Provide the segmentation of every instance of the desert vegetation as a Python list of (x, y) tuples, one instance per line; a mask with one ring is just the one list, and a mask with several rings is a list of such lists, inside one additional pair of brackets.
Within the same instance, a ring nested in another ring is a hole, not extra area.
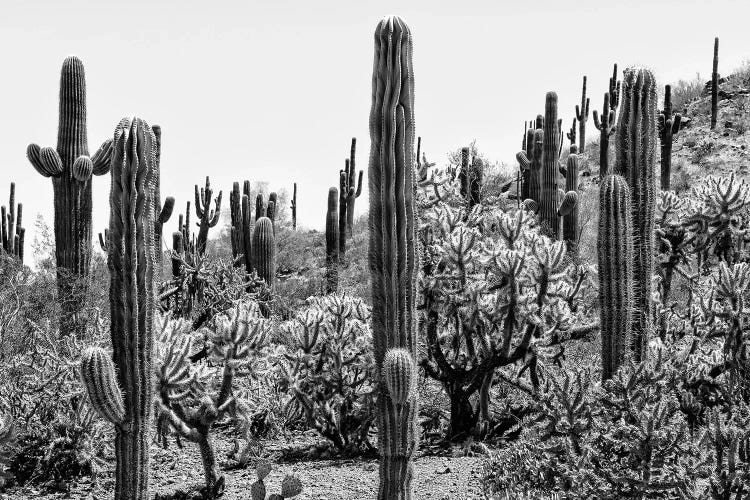
[[(365, 177), (356, 137), (350, 140), (340, 172), (332, 171), (322, 233), (297, 223), (299, 180), (289, 179), (290, 192), (243, 180), (218, 187), (202, 176), (182, 214), (165, 187), (169, 173), (161, 170), (161, 127), (137, 117), (123, 117), (92, 156), (87, 146), (85, 66), (73, 55), (63, 61), (60, 82), (58, 143), (55, 147), (30, 144), (25, 154), (36, 171), (53, 182), (54, 229), (38, 218), (33, 251), (38, 265), (28, 266), (22, 202), (14, 184), (0, 216), (0, 489), (9, 498), (217, 499), (352, 498), (407, 500), (414, 498), (687, 498), (724, 500), (750, 498), (750, 185), (746, 181), (750, 135), (750, 72), (747, 65), (724, 79), (718, 74), (719, 40), (715, 40), (711, 82), (658, 83), (648, 67), (616, 65), (592, 115), (596, 132), (586, 137), (591, 89), (583, 75), (580, 105), (561, 111), (556, 91), (545, 94), (543, 113), (524, 123), (516, 165), (506, 167), (488, 159), (474, 143), (447, 153), (447, 163), (430, 162), (416, 127), (412, 30), (400, 17), (386, 17), (375, 27), (369, 158)], [(91, 176), (110, 176), (109, 225), (93, 245)], [(368, 215), (355, 218), (355, 202), (367, 192)]]

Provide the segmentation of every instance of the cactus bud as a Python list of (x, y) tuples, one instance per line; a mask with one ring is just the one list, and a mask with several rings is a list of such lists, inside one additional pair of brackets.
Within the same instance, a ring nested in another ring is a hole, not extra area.
[(88, 156), (82, 155), (77, 158), (74, 162), (72, 168), (73, 177), (80, 182), (85, 182), (90, 179), (93, 171), (93, 164), (91, 160)]

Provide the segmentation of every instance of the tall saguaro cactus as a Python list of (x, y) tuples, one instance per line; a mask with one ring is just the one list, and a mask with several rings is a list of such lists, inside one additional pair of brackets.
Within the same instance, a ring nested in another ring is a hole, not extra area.
[(244, 265), (246, 272), (251, 273), (253, 268), (252, 261), (252, 216), (250, 202), (250, 180), (245, 180), (243, 184), (242, 192), (240, 192), (239, 182), (234, 182), (230, 197), (231, 243), (232, 245), (233, 257), (237, 259), (242, 256), (236, 265)]
[(585, 141), (586, 121), (588, 120), (589, 112), (589, 104), (590, 100), (586, 97), (587, 83), (587, 77), (583, 75), (582, 92), (581, 102), (580, 106), (576, 105), (576, 116), (579, 126), (579, 140), (578, 153), (583, 155), (585, 146)]
[(36, 170), (43, 176), (52, 178), (54, 198), (54, 225), (56, 252), (58, 299), (61, 304), (60, 331), (64, 334), (83, 335), (85, 323), (80, 315), (86, 304), (85, 298), (90, 284), (90, 262), (92, 250), (92, 231), (91, 227), (92, 207), (92, 175), (103, 175), (109, 172), (112, 140), (105, 141), (93, 157), (89, 157), (87, 134), (85, 77), (83, 63), (76, 57), (72, 56), (65, 59), (62, 66), (60, 84), (58, 140), (56, 148), (48, 147), (41, 148), (36, 144), (30, 144), (27, 149), (27, 157)]
[(593, 111), (593, 117), (595, 126), (600, 132), (600, 177), (603, 178), (609, 172), (609, 142), (610, 138), (616, 129), (616, 115), (619, 104), (620, 88), (620, 83), (617, 79), (617, 64), (614, 64), (613, 76), (609, 79), (609, 88), (608, 92), (604, 94), (604, 100), (601, 117), (601, 121), (596, 110)]
[[(414, 81), (412, 58), (412, 39), (409, 27), (399, 17), (388, 17), (381, 21), (375, 31), (375, 53), (372, 83), (373, 97), (369, 123), (371, 142), (369, 173), (369, 263), (372, 280), (372, 318), (375, 355), (379, 376), (377, 394), (380, 467), (379, 500), (410, 500), (412, 495), (413, 457), (418, 441), (417, 415), (419, 402), (412, 385), (402, 382), (416, 378), (417, 341), (416, 304), (417, 261), (415, 248)], [(410, 391), (401, 391), (399, 387), (412, 387)]]
[(607, 175), (602, 181), (600, 187), (600, 206), (599, 228), (597, 246), (598, 252), (599, 293), (601, 325), (603, 379), (609, 379), (628, 356), (628, 344), (631, 339), (633, 307), (633, 268), (634, 256), (633, 251), (631, 194), (625, 179), (618, 175)]
[(652, 328), (652, 277), (654, 265), (654, 218), (656, 199), (655, 157), (656, 139), (656, 83), (651, 71), (641, 67), (632, 67), (625, 70), (622, 91), (622, 107), (617, 125), (616, 142), (615, 172), (623, 177), (628, 184), (631, 192), (634, 251), (634, 292), (633, 345), (636, 363), (641, 361), (645, 355), (649, 332)]
[(338, 239), (340, 236), (338, 228), (339, 221), (338, 208), (337, 204), (339, 195), (337, 188), (331, 187), (328, 194), (328, 203), (326, 217), (325, 235), (326, 239), (326, 273), (327, 293), (334, 293), (338, 287), (338, 278), (339, 244)]
[(559, 149), (561, 141), (558, 124), (557, 113), (557, 106), (558, 98), (555, 92), (546, 93), (543, 141), (543, 157), (541, 173), (541, 193), (539, 203), (540, 221), (546, 225), (554, 240), (559, 237), (558, 203), (557, 198), (558, 191), (557, 180)]
[[(351, 237), (353, 229), (354, 213), (354, 207), (356, 199), (361, 195), (362, 189), (363, 172), (361, 169), (357, 175), (356, 166), (356, 138), (352, 138), (351, 142), (350, 155), (349, 161), (346, 170), (345, 182), (346, 194), (346, 236)], [(355, 187), (355, 176), (357, 179)], [(344, 236), (340, 234), (340, 239)]]
[(213, 196), (213, 191), (210, 185), (209, 177), (206, 176), (205, 188), (200, 188), (195, 184), (195, 207), (196, 215), (199, 220), (199, 230), (197, 238), (197, 254), (204, 255), (206, 248), (209, 228), (215, 227), (219, 220), (220, 214), (222, 195), (221, 190), (215, 200), (215, 209), (211, 209), (211, 203)]
[[(563, 238), (566, 242), (569, 253), (573, 254), (577, 253), (578, 239), (578, 220), (579, 208), (578, 203), (575, 203), (568, 214), (563, 217)], [(578, 154), (573, 153), (568, 156), (564, 173), (566, 184), (565, 192), (577, 192), (578, 188), (578, 178), (580, 167), (580, 158)]]
[(9, 204), (6, 212), (6, 207), (2, 206), (0, 210), (0, 242), (3, 251), (7, 254), (15, 258), (23, 264), (24, 250), (25, 230), (22, 226), (23, 204), (15, 202), (15, 183), (11, 181), (10, 188)]
[(111, 333), (114, 363), (102, 348), (90, 347), (83, 352), (81, 364), (81, 377), (93, 405), (102, 416), (115, 424), (115, 451), (117, 464), (115, 479), (115, 500), (148, 500), (148, 465), (153, 403), (153, 324), (155, 303), (154, 270), (156, 263), (155, 233), (156, 217), (154, 210), (156, 176), (154, 148), (155, 137), (147, 123), (137, 118), (121, 121), (115, 132), (110, 201), (110, 234), (107, 246), (110, 283)]
[(672, 115), (671, 90), (671, 85), (665, 85), (664, 106), (663, 110), (658, 117), (658, 129), (661, 148), (661, 155), (660, 159), (661, 169), (661, 190), (670, 190), (671, 170), (671, 160), (673, 141), (673, 136), (679, 132), (681, 121), (681, 114)]
[(719, 38), (716, 36), (714, 43), (712, 74), (712, 83), (711, 106), (711, 115), (710, 128), (714, 129), (717, 123), (718, 107), (718, 89), (719, 83), (718, 64), (719, 42)]

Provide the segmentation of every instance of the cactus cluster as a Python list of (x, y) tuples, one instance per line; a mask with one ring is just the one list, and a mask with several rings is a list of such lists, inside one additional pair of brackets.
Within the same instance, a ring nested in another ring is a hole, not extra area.
[(15, 197), (15, 183), (11, 182), (10, 187), (10, 194), (8, 207), (4, 206), (0, 207), (0, 244), (3, 250), (6, 254), (16, 258), (19, 262), (23, 263), (24, 253), (24, 248), (25, 230), (22, 225), (23, 209), (23, 203), (16, 204)]
[(232, 254), (237, 264), (243, 264), (247, 273), (251, 273), (253, 269), (252, 256), (252, 224), (250, 204), (250, 181), (245, 179), (241, 193), (239, 182), (234, 182), (230, 197), (231, 235)]
[(90, 158), (87, 137), (86, 90), (84, 68), (79, 58), (71, 56), (65, 59), (62, 66), (60, 82), (58, 138), (56, 148), (48, 147), (41, 148), (36, 144), (30, 144), (27, 149), (27, 156), (31, 164), (42, 176), (51, 178), (54, 196), (54, 215), (55, 251), (57, 270), (58, 299), (61, 303), (61, 331), (81, 337), (86, 327), (83, 313), (90, 284), (90, 264), (92, 249), (92, 230), (91, 226), (92, 208), (92, 175), (103, 175), (109, 173), (112, 150), (112, 140), (105, 141), (96, 153)]
[(149, 428), (152, 422), (153, 396), (153, 324), (155, 303), (154, 270), (156, 263), (155, 233), (156, 219), (154, 198), (156, 182), (154, 135), (148, 124), (139, 118), (124, 118), (116, 128), (112, 145), (112, 178), (110, 200), (110, 229), (107, 244), (110, 275), (110, 301), (111, 335), (114, 363), (106, 352), (98, 347), (91, 347), (83, 351), (80, 370), (81, 377), (93, 406), (105, 418), (115, 425), (115, 452), (116, 458), (115, 499), (147, 499), (148, 495)]
[[(381, 21), (375, 31), (375, 53), (372, 83), (372, 105), (370, 115), (371, 152), (368, 175), (369, 183), (369, 261), (372, 291), (372, 322), (375, 357), (378, 373), (382, 373), (387, 353), (392, 349), (405, 349), (411, 358), (410, 369), (414, 371), (417, 357), (416, 292), (417, 271), (415, 226), (414, 79), (412, 60), (412, 38), (410, 28), (399, 17), (388, 17)], [(380, 464), (380, 483), (377, 497), (381, 500), (409, 500), (412, 494), (413, 460), (418, 438), (417, 421), (417, 393), (412, 393), (407, 400), (397, 404), (380, 376), (377, 393)]]

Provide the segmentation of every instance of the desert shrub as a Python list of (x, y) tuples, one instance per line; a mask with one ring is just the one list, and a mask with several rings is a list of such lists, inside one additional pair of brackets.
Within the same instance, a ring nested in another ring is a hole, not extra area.
[(696, 74), (695, 78), (691, 80), (680, 80), (676, 83), (672, 84), (672, 102), (674, 110), (681, 113), (693, 102), (700, 98), (704, 89), (704, 83), (699, 74)]
[(375, 416), (373, 394), (375, 374), (371, 332), (368, 323), (371, 312), (362, 300), (345, 295), (331, 295), (310, 299), (308, 307), (298, 313), (295, 319), (281, 324), (280, 328), (285, 334), (288, 342), (278, 346), (275, 357), (279, 385), (290, 394), (289, 405), (303, 416), (308, 424), (340, 451), (349, 452), (371, 451), (370, 434)]
[[(51, 328), (49, 320), (32, 330), (32, 335), (26, 339), (26, 351), (15, 355), (0, 366), (0, 410), (15, 422), (18, 438), (8, 461), (8, 472), (15, 484), (41, 484), (62, 489), (70, 479), (84, 475), (94, 475), (103, 467), (110, 440), (102, 438), (108, 430), (104, 423), (96, 418), (78, 383), (77, 370), (78, 358), (85, 344), (71, 336), (60, 336), (58, 331)], [(102, 328), (95, 328), (92, 336), (94, 342), (100, 342), (103, 336)]]

